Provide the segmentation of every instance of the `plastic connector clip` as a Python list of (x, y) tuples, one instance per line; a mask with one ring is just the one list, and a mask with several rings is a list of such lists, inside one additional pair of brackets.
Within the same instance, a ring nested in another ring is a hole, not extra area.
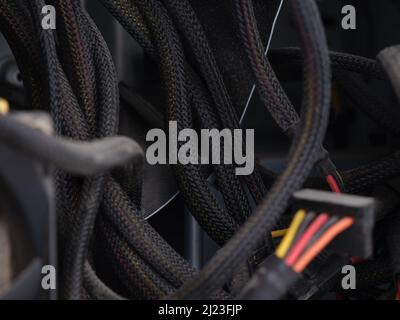
[(261, 264), (257, 271), (240, 294), (239, 299), (244, 300), (276, 300), (280, 299), (286, 295), (290, 287), (296, 283), (302, 276), (298, 273), (294, 272), (292, 268), (286, 265), (284, 261), (280, 259), (275, 255), (271, 255)]
[(347, 230), (340, 235), (328, 248), (332, 251), (343, 255), (343, 253), (362, 258), (367, 258), (371, 256), (373, 252), (373, 237), (374, 217), (376, 204), (373, 198), (367, 197), (344, 194), (340, 194), (329, 192), (309, 189), (305, 189), (295, 193), (293, 197), (294, 201), (293, 205), (295, 210), (300, 209), (339, 216), (339, 217), (348, 216), (355, 218), (355, 223)]

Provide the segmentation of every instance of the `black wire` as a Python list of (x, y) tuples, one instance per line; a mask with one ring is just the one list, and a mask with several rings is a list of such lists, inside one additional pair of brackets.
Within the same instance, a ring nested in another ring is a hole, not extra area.
[(106, 171), (125, 164), (129, 161), (135, 163), (141, 162), (143, 157), (143, 152), (140, 146), (132, 140), (126, 137), (111, 137), (97, 141), (85, 142), (75, 141), (46, 134), (37, 129), (31, 127), (22, 123), (12, 116), (0, 118), (0, 137), (8, 146), (21, 152), (74, 174), (89, 176), (97, 173)]
[[(330, 51), (330, 56), (331, 66), (334, 74), (338, 70), (359, 73), (371, 77), (379, 79), (385, 79), (387, 78), (381, 65), (375, 60), (355, 55), (340, 52)], [(271, 48), (268, 52), (268, 58), (273, 66), (283, 66), (292, 69), (302, 64), (302, 53), (300, 48), (291, 47), (285, 48)]]
[[(222, 223), (216, 223), (219, 233), (212, 230), (208, 221), (205, 217), (211, 209), (218, 215), (224, 224), (230, 224), (229, 219), (223, 218), (228, 214), (234, 217), (237, 223), (242, 223), (245, 217), (249, 215), (250, 207), (242, 184), (234, 173), (233, 166), (214, 166), (218, 185), (222, 193), (228, 213), (220, 214), (225, 210), (219, 206), (207, 185), (198, 174), (178, 174), (180, 185), (185, 187), (181, 189), (187, 204), (190, 210), (213, 239), (222, 245), (232, 234), (219, 227)], [(199, 90), (202, 86), (194, 71), (184, 59), (183, 63), (187, 71), (188, 80), (185, 84), (189, 93), (194, 108), (202, 120), (202, 126), (213, 128), (227, 126), (214, 121), (215, 115), (211, 120), (209, 116), (215, 114), (207, 96), (203, 93), (204, 89)], [(102, 1), (111, 12), (131, 34), (140, 43), (152, 41), (143, 41), (144, 38), (149, 39), (150, 35), (148, 28), (142, 28), (144, 20), (140, 15), (140, 10), (131, 8), (128, 16), (125, 1), (120, 1), (113, 3)], [(180, 2), (171, 5), (181, 5), (185, 12), (178, 12), (179, 19), (190, 19), (191, 23), (186, 23), (182, 28), (184, 35), (191, 39), (193, 45), (200, 49), (198, 56), (209, 61), (214, 61), (206, 40), (197, 19), (191, 19), (195, 17), (188, 3)], [(231, 107), (229, 97), (223, 94), (226, 90), (222, 81), (218, 81), (216, 90), (214, 80), (205, 81), (211, 85), (217, 99), (217, 117), (224, 120), (226, 125), (228, 119), (232, 119), (234, 111), (221, 108), (225, 106)], [(266, 191), (262, 183), (260, 178), (256, 172), (249, 179), (249, 189), (255, 193), (255, 197), (258, 201)], [(208, 71), (207, 79), (219, 73), (213, 62), (209, 68), (205, 67)], [(160, 60), (154, 53), (154, 45), (148, 52), (156, 62)], [(239, 124), (230, 122), (229, 127), (237, 128)], [(173, 37), (172, 32), (165, 37)], [(146, 51), (148, 46), (143, 47)], [(136, 23), (136, 27), (131, 25)], [(190, 185), (194, 186), (188, 189)]]
[[(236, 8), (242, 40), (246, 49), (252, 69), (256, 79), (256, 87), (263, 103), (283, 132), (292, 137), (299, 125), (299, 117), (295, 109), (279, 81), (265, 54), (265, 50), (259, 33), (255, 16), (253, 4), (251, 0), (235, 0)], [(329, 153), (321, 146), (321, 150), (320, 161), (317, 162), (317, 166), (323, 176), (333, 175), (337, 169), (329, 157)]]
[[(377, 162), (338, 174), (325, 151), (321, 162), (320, 150), (327, 124), (330, 86), (330, 64), (335, 69), (356, 72), (379, 78), (385, 78), (382, 68), (374, 61), (349, 55), (328, 52), (319, 15), (312, 0), (289, 0), (303, 43), (303, 48), (271, 51), (269, 56), (274, 64), (284, 59), (289, 67), (304, 63), (305, 77), (302, 117), (289, 154), (286, 170), (272, 183), (276, 177), (268, 173), (268, 184), (273, 187), (252, 216), (245, 190), (249, 188), (259, 202), (266, 190), (257, 173), (243, 181), (234, 176), (232, 167), (216, 166), (212, 167), (227, 208), (221, 206), (209, 187), (203, 170), (190, 166), (177, 166), (176, 172), (186, 204), (207, 232), (221, 245), (226, 244), (199, 274), (141, 217), (141, 164), (120, 168), (118, 174), (108, 171), (141, 154), (137, 145), (125, 138), (115, 137), (93, 142), (94, 138), (115, 136), (118, 126), (119, 102), (117, 78), (110, 53), (95, 24), (77, 2), (62, 0), (55, 2), (59, 12), (60, 28), (54, 31), (41, 29), (41, 9), (44, 4), (42, 0), (19, 1), (14, 3), (0, 0), (0, 25), (17, 59), (32, 107), (51, 109), (58, 134), (80, 142), (47, 136), (8, 117), (0, 118), (0, 139), (20, 150), (73, 173), (92, 177), (79, 178), (57, 170), (57, 199), (63, 267), (62, 274), (63, 297), (76, 299), (88, 296), (99, 299), (123, 299), (98, 277), (86, 260), (95, 249), (112, 259), (110, 268), (132, 297), (158, 299), (168, 296), (175, 298), (231, 298), (220, 290), (270, 232), (287, 206), (292, 193), (301, 186), (318, 160), (323, 170), (331, 174), (351, 192), (365, 192), (375, 184), (391, 176), (400, 174), (399, 152)], [(166, 0), (101, 0), (160, 67), (166, 89), (167, 111), (164, 120), (177, 120), (180, 128), (196, 127), (199, 120), (201, 126), (239, 128), (239, 124), (223, 79), (201, 24), (188, 1)], [(251, 2), (237, 0), (243, 39), (246, 44), (261, 95), (268, 107), (279, 106), (273, 113), (285, 131), (299, 120), (265, 57)], [(134, 181), (136, 192), (131, 192), (128, 181)], [(194, 55), (195, 69), (189, 62), (188, 55)], [(90, 246), (93, 230), (97, 239)], [(102, 161), (95, 158), (102, 152)], [(109, 147), (115, 154), (107, 153)]]
[(305, 247), (303, 251), (303, 252), (307, 251), (307, 249), (311, 247), (315, 242), (319, 240), (322, 235), (324, 235), (327, 230), (339, 220), (339, 217), (335, 216), (331, 216), (328, 221), (323, 225), (321, 229), (316, 232)]
[(224, 248), (220, 250), (194, 279), (182, 287), (172, 298), (178, 299), (183, 298), (190, 299), (207, 298), (211, 294), (224, 285), (237, 267), (247, 259), (254, 248), (266, 232), (270, 232), (280, 216), (284, 211), (293, 192), (301, 186), (310, 172), (318, 156), (320, 147), (327, 125), (329, 114), (330, 77), (330, 66), (327, 46), (322, 24), (315, 2), (310, 0), (290, 0), (291, 9), (301, 36), (303, 47), (305, 51), (305, 71), (304, 104), (303, 127), (296, 135), (294, 142), (290, 151), (286, 168), (274, 184), (266, 198), (244, 225), (233, 237)]
[(85, 287), (88, 291), (90, 295), (96, 297), (96, 299), (107, 300), (124, 300), (124, 298), (119, 295), (106, 286), (96, 274), (89, 263), (87, 261), (85, 264), (84, 281)]
[(295, 237), (292, 242), (291, 246), (289, 247), (288, 251), (289, 253), (291, 249), (298, 240), (302, 237), (304, 233), (312, 222), (316, 216), (316, 213), (314, 212), (308, 212), (306, 216), (302, 222)]
[(293, 132), (299, 121), (299, 117), (297, 113), (279, 82), (274, 72), (265, 55), (265, 50), (258, 29), (252, 1), (248, 0), (235, 0), (240, 32), (242, 36), (242, 41), (246, 49), (253, 72), (257, 81), (256, 86), (263, 103), (281, 129), (285, 132)]
[[(183, 37), (189, 45), (191, 53), (195, 56), (196, 66), (200, 71), (202, 77), (205, 81), (215, 105), (222, 127), (231, 129), (240, 128), (239, 121), (226, 87), (222, 76), (202, 26), (191, 5), (187, 0), (163, 0)], [(226, 166), (217, 167), (218, 184), (223, 194), (228, 210), (240, 224), (250, 215), (251, 211), (249, 203), (247, 199), (245, 190), (241, 184), (238, 178), (234, 173), (234, 168)], [(258, 193), (257, 200), (265, 194), (265, 190), (257, 171), (248, 178), (249, 184), (253, 186), (252, 192)]]

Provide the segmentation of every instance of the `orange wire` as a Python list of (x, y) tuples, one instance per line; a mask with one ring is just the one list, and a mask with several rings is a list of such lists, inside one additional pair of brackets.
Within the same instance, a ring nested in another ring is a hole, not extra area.
[(314, 243), (297, 261), (293, 266), (294, 271), (299, 273), (303, 271), (311, 262), (334, 238), (347, 229), (354, 223), (354, 218), (350, 217), (345, 217), (340, 220), (326, 231), (319, 240)]

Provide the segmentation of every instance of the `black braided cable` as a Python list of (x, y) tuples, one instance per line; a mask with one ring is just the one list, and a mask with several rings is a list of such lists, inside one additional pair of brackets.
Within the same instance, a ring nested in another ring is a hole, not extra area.
[(178, 299), (184, 298), (191, 299), (206, 298), (216, 290), (225, 284), (237, 267), (248, 258), (255, 246), (265, 234), (270, 231), (284, 211), (293, 192), (303, 184), (318, 157), (324, 134), (326, 130), (329, 116), (330, 70), (328, 51), (322, 24), (315, 2), (311, 0), (290, 0), (293, 15), (300, 33), (305, 53), (305, 66), (306, 82), (304, 88), (304, 118), (302, 130), (297, 133), (290, 151), (286, 168), (274, 184), (266, 198), (235, 236), (231, 239), (225, 247), (219, 251), (195, 278), (179, 290), (172, 298)]
[[(375, 60), (355, 55), (340, 52), (330, 51), (330, 55), (331, 67), (333, 71), (338, 70), (353, 72), (363, 74), (363, 75), (379, 79), (385, 79), (387, 78), (381, 65)], [(300, 48), (292, 47), (286, 48), (271, 48), (268, 53), (268, 57), (272, 65), (284, 65), (289, 68), (300, 66), (302, 63), (302, 53)]]

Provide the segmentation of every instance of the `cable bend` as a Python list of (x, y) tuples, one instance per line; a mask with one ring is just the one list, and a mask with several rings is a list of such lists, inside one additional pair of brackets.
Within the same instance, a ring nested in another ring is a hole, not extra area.
[(19, 121), (11, 116), (0, 117), (0, 141), (9, 147), (20, 151), (73, 174), (85, 176), (91, 176), (131, 162), (140, 162), (143, 158), (143, 151), (137, 142), (127, 137), (117, 136), (104, 138), (100, 140), (89, 141), (75, 141), (60, 137), (49, 135), (41, 131)]

